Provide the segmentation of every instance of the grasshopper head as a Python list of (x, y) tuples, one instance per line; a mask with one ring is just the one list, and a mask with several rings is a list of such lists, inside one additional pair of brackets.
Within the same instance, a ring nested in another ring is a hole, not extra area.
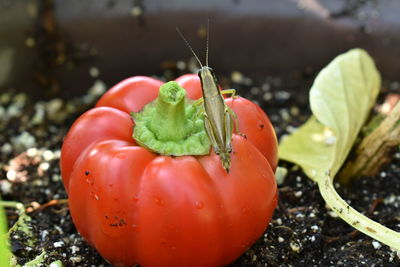
[(214, 70), (210, 67), (206, 66), (204, 66), (200, 68), (198, 72), (198, 75), (201, 81), (204, 81), (211, 78), (214, 83), (217, 84), (217, 81)]

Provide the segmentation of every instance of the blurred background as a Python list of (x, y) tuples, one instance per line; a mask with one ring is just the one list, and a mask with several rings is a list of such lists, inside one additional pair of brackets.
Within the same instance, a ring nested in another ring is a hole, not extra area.
[(235, 70), (255, 79), (271, 75), (289, 79), (301, 79), (315, 74), (336, 55), (354, 47), (364, 47), (376, 60), (378, 68), (386, 79), (395, 79), (399, 77), (400, 65), (400, 0), (218, 0), (186, 0), (69, 0), (0, 0), (0, 92), (11, 89), (26, 92), (37, 98), (66, 97), (82, 95), (99, 77), (108, 87), (125, 78), (136, 75), (158, 75), (167, 79), (174, 78), (182, 69), (195, 70), (196, 65), (190, 66), (191, 53), (174, 29), (178, 26), (203, 60), (205, 52), (207, 19), (210, 19), (210, 64), (219, 75), (231, 75)]

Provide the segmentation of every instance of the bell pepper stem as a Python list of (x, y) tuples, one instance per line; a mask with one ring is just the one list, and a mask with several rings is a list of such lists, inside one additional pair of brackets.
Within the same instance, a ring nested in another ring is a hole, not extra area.
[(204, 128), (204, 116), (202, 112), (197, 112), (201, 107), (193, 105), (193, 101), (186, 98), (186, 91), (177, 83), (173, 81), (165, 84), (160, 87), (158, 97), (152, 102), (146, 105), (142, 111), (132, 114), (135, 122), (133, 137), (138, 144), (162, 155), (173, 155), (177, 156), (184, 155), (204, 155), (209, 153), (210, 149), (210, 142)]
[(177, 141), (182, 139), (190, 132), (191, 124), (186, 117), (185, 102), (186, 91), (175, 82), (170, 82), (161, 86), (159, 90), (159, 95), (155, 103), (156, 107), (156, 111), (148, 126), (148, 127), (156, 136), (159, 141)]

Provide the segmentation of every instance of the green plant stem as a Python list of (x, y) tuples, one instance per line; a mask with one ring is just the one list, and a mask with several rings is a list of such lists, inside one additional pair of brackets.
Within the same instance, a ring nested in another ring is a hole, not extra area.
[(400, 233), (392, 230), (376, 222), (361, 214), (354, 209), (340, 197), (340, 196), (336, 191), (333, 185), (333, 179), (327, 174), (323, 179), (319, 179), (318, 182), (319, 189), (322, 196), (330, 208), (335, 211), (338, 216), (352, 226), (358, 230), (392, 248), (400, 251)]
[(0, 206), (1, 206), (5, 208), (12, 208), (17, 209), (18, 213), (21, 214), (25, 213), (25, 208), (23, 204), (19, 202), (13, 201), (0, 201)]
[(198, 112), (200, 107), (195, 107), (190, 100), (186, 98), (186, 92), (177, 82), (168, 82), (160, 87), (159, 91), (159, 95), (156, 100), (146, 105), (143, 110), (137, 113), (133, 113), (132, 116), (135, 122), (133, 137), (138, 144), (162, 155), (172, 155), (176, 156), (187, 155), (204, 155), (209, 153), (210, 149), (210, 142), (204, 128), (204, 116), (202, 112)]
[(170, 82), (161, 86), (159, 90), (159, 95), (155, 103), (156, 110), (147, 127), (155, 134), (157, 139), (163, 141), (178, 141), (184, 139), (187, 134), (191, 131), (192, 125), (188, 120), (185, 110), (185, 101), (186, 91), (176, 83)]

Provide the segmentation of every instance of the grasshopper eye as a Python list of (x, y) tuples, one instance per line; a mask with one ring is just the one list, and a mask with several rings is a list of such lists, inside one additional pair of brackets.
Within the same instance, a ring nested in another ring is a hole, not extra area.
[(218, 155), (221, 153), (219, 151), (215, 151), (215, 154)]

